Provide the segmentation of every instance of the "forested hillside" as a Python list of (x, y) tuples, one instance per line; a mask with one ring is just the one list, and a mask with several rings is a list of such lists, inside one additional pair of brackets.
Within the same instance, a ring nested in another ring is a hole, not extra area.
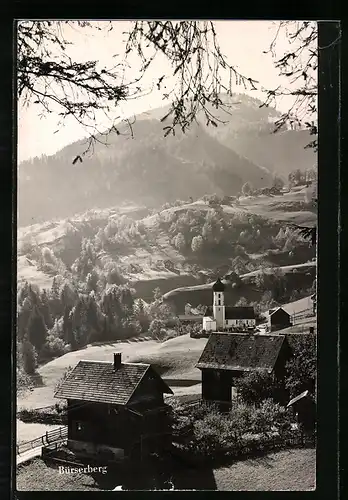
[(235, 95), (231, 101), (231, 114), (222, 116), (214, 109), (215, 114), (227, 123), (217, 123), (208, 127), (202, 119), (192, 125), (186, 134), (179, 131), (164, 138), (163, 128), (166, 123), (159, 120), (165, 113), (165, 108), (143, 113), (137, 117), (131, 132), (127, 125), (121, 123), (107, 138), (107, 145), (96, 143), (95, 148), (80, 161), (72, 162), (86, 147), (84, 141), (75, 142), (53, 155), (26, 161), (20, 164), (18, 170), (18, 221), (20, 225), (27, 225), (52, 219), (71, 216), (76, 213), (93, 208), (105, 208), (127, 202), (145, 205), (149, 207), (158, 207), (167, 201), (171, 202), (177, 199), (198, 198), (205, 194), (234, 195), (239, 194), (244, 183), (249, 182), (255, 189), (271, 185), (273, 173), (282, 174), (285, 180), (291, 170), (312, 168), (315, 163), (315, 155), (312, 150), (304, 150), (307, 132), (286, 130), (273, 135), (274, 121), (280, 113), (271, 108), (261, 108), (258, 100), (242, 95)]

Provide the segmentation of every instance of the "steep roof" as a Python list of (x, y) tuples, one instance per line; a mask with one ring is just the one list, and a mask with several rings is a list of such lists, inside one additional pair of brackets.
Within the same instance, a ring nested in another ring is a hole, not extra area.
[[(253, 307), (240, 307), (226, 306), (225, 309), (225, 318), (228, 319), (255, 319), (255, 312)], [(213, 308), (214, 307), (210, 306), (206, 309), (205, 316), (213, 316)]]
[(147, 374), (150, 373), (159, 379), (161, 391), (165, 393), (173, 394), (171, 390), (149, 364), (131, 363), (122, 363), (119, 368), (115, 371), (113, 363), (98, 361), (87, 361), (81, 360), (64, 381), (61, 386), (56, 392), (54, 397), (64, 399), (73, 399), (85, 401), (107, 403), (111, 404), (126, 405), (130, 400), (135, 390)]
[(243, 371), (247, 372), (254, 371), (264, 370), (270, 373), (272, 372), (285, 339), (283, 335), (260, 335), (256, 336), (243, 334), (221, 333), (212, 333), (209, 338), (204, 350), (196, 366), (201, 369), (206, 368)]
[(278, 307), (274, 309), (270, 309), (269, 311), (269, 315), (271, 316), (275, 313), (281, 310), (282, 311), (289, 316), (291, 315), (286, 311), (286, 310), (281, 307)]
[(218, 277), (217, 281), (213, 284), (212, 288), (214, 292), (223, 292), (225, 290), (225, 286), (221, 281), (220, 277)]

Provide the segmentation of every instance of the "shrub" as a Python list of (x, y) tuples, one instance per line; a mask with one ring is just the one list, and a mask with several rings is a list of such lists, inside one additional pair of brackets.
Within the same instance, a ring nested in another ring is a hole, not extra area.
[(66, 345), (62, 339), (52, 334), (49, 334), (45, 343), (40, 352), (40, 361), (50, 359), (61, 356), (67, 352)]
[(202, 236), (199, 235), (192, 238), (191, 246), (192, 252), (199, 252), (202, 250), (203, 246), (203, 240)]
[(277, 392), (280, 388), (280, 384), (275, 381), (272, 375), (264, 372), (252, 372), (254, 373), (249, 373), (238, 379), (235, 382), (239, 397), (246, 403), (255, 404), (260, 404), (265, 398), (277, 398)]
[(154, 339), (159, 340), (166, 334), (165, 326), (165, 322), (163, 320), (159, 319), (155, 319), (151, 321), (149, 329), (149, 333)]
[(214, 405), (203, 404), (189, 407), (179, 407), (174, 410), (174, 423), (173, 427), (174, 443), (178, 443), (182, 451), (189, 458), (201, 460), (218, 460), (227, 456), (240, 456), (248, 452), (256, 453), (266, 446), (272, 445), (272, 440), (277, 436), (280, 440), (280, 444), (286, 445), (291, 423), (292, 414), (283, 407), (270, 400), (266, 400), (258, 407), (241, 403), (235, 403), (229, 413), (220, 413)]
[(67, 410), (66, 401), (60, 402), (46, 408), (36, 409), (21, 409), (18, 411), (17, 416), (21, 421), (25, 422), (36, 423), (55, 424), (59, 424), (63, 425), (67, 423)]

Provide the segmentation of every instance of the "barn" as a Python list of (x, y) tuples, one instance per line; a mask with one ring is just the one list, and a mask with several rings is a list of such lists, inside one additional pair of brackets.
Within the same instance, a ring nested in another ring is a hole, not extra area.
[(270, 332), (275, 331), (283, 329), (291, 326), (290, 314), (280, 307), (278, 307), (274, 309), (270, 309), (268, 312), (268, 326)]
[(63, 382), (55, 394), (56, 398), (67, 399), (68, 429), (68, 447), (80, 456), (99, 458), (108, 456), (112, 461), (127, 458), (141, 458), (170, 444), (171, 440), (170, 407), (164, 403), (164, 394), (173, 394), (169, 387), (149, 364), (133, 363), (122, 363), (121, 353), (115, 353), (113, 362), (91, 361), (80, 361)]
[[(251, 335), (228, 333), (212, 333), (196, 366), (202, 371), (202, 397), (203, 401), (219, 403), (221, 409), (228, 409), (233, 401), (237, 396), (234, 381), (245, 374), (252, 372), (262, 371), (271, 374), (281, 382), (284, 375), (285, 364), (290, 355), (290, 350), (285, 336), (279, 335)], [(287, 401), (287, 395), (285, 391), (278, 394), (279, 401)]]

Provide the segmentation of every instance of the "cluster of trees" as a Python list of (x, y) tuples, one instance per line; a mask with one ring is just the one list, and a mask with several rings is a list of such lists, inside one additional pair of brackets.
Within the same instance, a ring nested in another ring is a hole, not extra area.
[(284, 227), (280, 228), (276, 236), (272, 238), (272, 242), (274, 243), (275, 247), (284, 252), (291, 252), (300, 247), (308, 247), (309, 243), (307, 239), (305, 239), (299, 230), (290, 228), (289, 226)]
[(250, 196), (265, 193), (266, 195), (269, 189), (277, 191), (281, 191), (285, 184), (284, 179), (276, 174), (274, 174), (273, 177), (272, 181), (272, 185), (268, 189), (267, 187), (259, 189), (254, 189), (251, 183), (248, 180), (242, 187), (242, 192), (243, 196)]
[(317, 181), (317, 170), (314, 168), (310, 168), (303, 171), (299, 170), (301, 169), (296, 169), (289, 173), (288, 176), (289, 187), (297, 186), (300, 185), (304, 185)]
[[(34, 374), (38, 364), (73, 350), (77, 350), (92, 342), (99, 341), (119, 340), (135, 336), (148, 331), (157, 339), (158, 323), (165, 328), (171, 319), (174, 324), (174, 315), (168, 306), (162, 303), (160, 292), (156, 290), (153, 302), (148, 305), (140, 299), (135, 299), (133, 290), (126, 284), (118, 285), (114, 284), (108, 285), (101, 291), (91, 285), (82, 291), (64, 278), (58, 276), (53, 279), (52, 289), (42, 291), (26, 282), (18, 288), (17, 351), (18, 383), (27, 386), (29, 382), (28, 375)], [(86, 284), (96, 283), (93, 275), (89, 273), (86, 278)]]
[(226, 250), (230, 255), (247, 257), (246, 252), (267, 251), (271, 243), (276, 248), (271, 237), (275, 237), (279, 231), (279, 224), (270, 221), (254, 214), (239, 213), (226, 215), (220, 208), (216, 206), (205, 212), (195, 211), (190, 209), (177, 212), (168, 212), (158, 217), (158, 230), (162, 230), (168, 234), (172, 245), (182, 253), (193, 253), (198, 254), (206, 251), (215, 250), (218, 244), (220, 252)]

